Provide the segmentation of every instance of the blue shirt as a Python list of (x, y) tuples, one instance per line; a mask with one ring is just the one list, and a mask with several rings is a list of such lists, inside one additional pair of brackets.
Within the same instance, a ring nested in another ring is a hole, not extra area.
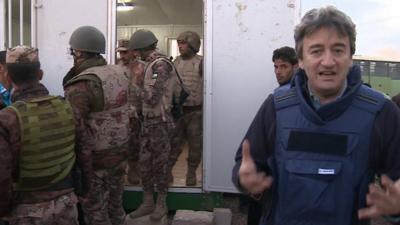
[(0, 82), (0, 92), (3, 103), (8, 106), (11, 105), (11, 94), (9, 90), (7, 90)]

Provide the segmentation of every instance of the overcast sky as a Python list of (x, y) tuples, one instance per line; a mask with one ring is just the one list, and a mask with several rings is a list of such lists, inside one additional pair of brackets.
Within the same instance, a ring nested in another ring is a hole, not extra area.
[(351, 17), (356, 26), (357, 34), (356, 51), (356, 55), (369, 56), (400, 61), (400, 0), (301, 0), (302, 14), (313, 8), (328, 5), (333, 5), (344, 12)]

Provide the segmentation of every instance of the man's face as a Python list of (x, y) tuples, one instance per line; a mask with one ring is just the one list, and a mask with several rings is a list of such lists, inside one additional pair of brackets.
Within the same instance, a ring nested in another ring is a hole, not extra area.
[(132, 53), (131, 55), (130, 51), (119, 51), (120, 60), (122, 61), (124, 65), (125, 65), (129, 64)]
[(74, 49), (71, 47), (70, 50), (70, 55), (73, 56), (74, 62), (74, 66), (77, 66), (85, 60), (83, 56), (83, 53), (81, 51)]
[(182, 56), (189, 56), (193, 54), (193, 52), (190, 48), (188, 43), (186, 41), (182, 40), (179, 40), (177, 41), (178, 45), (179, 51)]
[(289, 62), (282, 59), (275, 59), (274, 62), (274, 70), (276, 75), (277, 83), (278, 81), (279, 85), (282, 85), (290, 81), (293, 75), (296, 68), (297, 68), (297, 64), (295, 65), (293, 65)]
[(136, 59), (141, 57), (141, 55), (139, 51), (137, 50), (129, 50), (130, 53), (132, 58)]
[(308, 84), (318, 97), (331, 97), (338, 96), (344, 86), (346, 77), (352, 63), (352, 59), (350, 49), (349, 37), (340, 35), (336, 29), (326, 28), (322, 28), (309, 35), (304, 37), (303, 44), (303, 51), (302, 56), (299, 60), (300, 67), (305, 70), (308, 80)]

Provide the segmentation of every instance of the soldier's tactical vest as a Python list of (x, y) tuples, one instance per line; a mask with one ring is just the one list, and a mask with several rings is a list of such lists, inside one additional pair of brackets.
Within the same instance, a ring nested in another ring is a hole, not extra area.
[(15, 190), (20, 191), (28, 191), (43, 190), (64, 179), (70, 172), (74, 164), (76, 156), (74, 148), (75, 146), (75, 126), (71, 106), (66, 102), (55, 96), (46, 96), (33, 99), (26, 102), (20, 101), (15, 102), (9, 107), (15, 111), (18, 117), (21, 131), (21, 147), (19, 161), (19, 175), (18, 180), (14, 185)]
[(285, 92), (275, 92), (274, 99), (276, 110), (277, 132), (274, 159), (269, 161), (272, 168), (275, 179), (274, 205), (268, 217), (272, 220), (267, 224), (280, 225), (339, 225), (357, 225), (357, 210), (365, 205), (365, 197), (368, 191), (368, 185), (373, 179), (373, 174), (368, 168), (369, 147), (373, 123), (377, 112), (383, 107), (384, 97), (380, 94), (361, 85), (358, 91), (353, 94), (352, 104), (338, 117), (330, 121), (323, 121), (311, 108), (302, 96), (300, 87), (295, 87)]
[(170, 59), (160, 56), (151, 62), (147, 65), (145, 70), (144, 85), (144, 91), (148, 93), (148, 96), (153, 96), (155, 90), (154, 85), (157, 79), (158, 75), (153, 73), (152, 66), (156, 63), (162, 60), (171, 65), (172, 69), (170, 77), (163, 87), (164, 91), (160, 101), (154, 106), (147, 104), (146, 101), (143, 101), (143, 110), (142, 112), (144, 117), (150, 118), (157, 117), (161, 117), (164, 122), (167, 122), (167, 118), (172, 118), (171, 114), (172, 102), (173, 95), (179, 85), (180, 85), (177, 76), (174, 65), (168, 60)]
[(93, 141), (95, 152), (100, 154), (113, 151), (114, 150), (120, 150), (119, 148), (128, 142), (129, 132), (129, 119), (130, 111), (127, 103), (128, 97), (128, 89), (129, 81), (124, 71), (120, 66), (114, 65), (107, 65), (105, 66), (93, 67), (86, 70), (72, 79), (74, 80), (87, 79), (88, 75), (95, 75), (102, 81), (102, 85), (104, 100), (104, 107), (103, 111), (90, 113), (88, 121), (90, 127), (93, 132)]
[(202, 105), (203, 99), (203, 77), (200, 73), (200, 65), (203, 58), (202, 56), (196, 54), (194, 57), (188, 60), (183, 60), (179, 55), (174, 62), (176, 68), (184, 84), (189, 90), (190, 94), (183, 104), (185, 106), (197, 106)]

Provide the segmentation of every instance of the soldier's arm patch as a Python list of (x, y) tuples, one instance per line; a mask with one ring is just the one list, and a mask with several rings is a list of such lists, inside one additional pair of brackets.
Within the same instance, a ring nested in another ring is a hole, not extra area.
[[(151, 65), (152, 75), (152, 84), (150, 85), (152, 88), (151, 95), (144, 98), (144, 101), (148, 104), (152, 106), (156, 105), (160, 102), (165, 91), (166, 82), (171, 78), (172, 74), (172, 72), (171, 74), (173, 68), (171, 64), (165, 60), (161, 59), (159, 59), (152, 67)], [(156, 76), (155, 80), (153, 77), (155, 77)]]
[(171, 75), (171, 71), (172, 73), (173, 68), (171, 64), (164, 60), (158, 60), (158, 62), (157, 62), (152, 66), (153, 74), (157, 74), (157, 78), (161, 78), (165, 80), (169, 78)]

